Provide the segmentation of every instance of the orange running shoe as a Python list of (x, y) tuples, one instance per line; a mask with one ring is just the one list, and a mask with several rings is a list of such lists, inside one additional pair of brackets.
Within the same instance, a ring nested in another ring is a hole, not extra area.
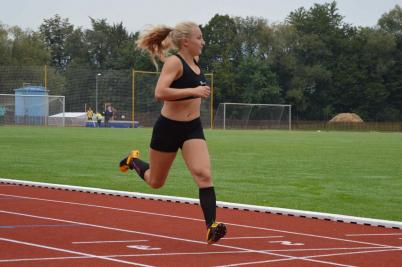
[(139, 150), (132, 150), (128, 155), (127, 157), (120, 161), (119, 166), (120, 171), (122, 172), (126, 172), (130, 169), (133, 169), (132, 164), (133, 159), (138, 158), (139, 158), (140, 154)]
[(226, 235), (227, 231), (225, 224), (221, 223), (213, 223), (208, 229), (206, 239), (208, 244), (212, 244), (217, 242)]

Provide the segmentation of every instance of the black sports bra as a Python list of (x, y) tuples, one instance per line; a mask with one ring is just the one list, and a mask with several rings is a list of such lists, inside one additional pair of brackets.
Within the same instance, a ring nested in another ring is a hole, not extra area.
[[(206, 79), (200, 67), (200, 74), (196, 74), (187, 63), (179, 54), (175, 54), (180, 60), (182, 64), (183, 68), (183, 72), (181, 76), (177, 79), (172, 82), (170, 86), (172, 88), (178, 89), (187, 88), (193, 88), (197, 87), (201, 85), (206, 85)], [(173, 100), (176, 101), (199, 98), (194, 96), (190, 96), (184, 98)], [(198, 62), (194, 59), (194, 63), (199, 67)]]

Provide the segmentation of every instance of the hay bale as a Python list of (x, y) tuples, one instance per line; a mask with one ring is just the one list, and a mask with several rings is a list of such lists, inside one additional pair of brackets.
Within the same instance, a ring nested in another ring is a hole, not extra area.
[(354, 113), (341, 113), (337, 115), (330, 120), (329, 123), (361, 123), (365, 122), (360, 118), (360, 116)]

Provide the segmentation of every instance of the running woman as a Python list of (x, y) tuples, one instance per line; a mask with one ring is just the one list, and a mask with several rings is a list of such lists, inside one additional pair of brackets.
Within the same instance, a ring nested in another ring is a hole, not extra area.
[[(209, 154), (200, 118), (200, 112), (201, 98), (207, 99), (210, 95), (210, 88), (206, 83), (205, 77), (198, 63), (198, 59), (205, 43), (199, 26), (192, 22), (183, 22), (173, 28), (166, 26), (157, 26), (141, 34), (137, 42), (138, 47), (149, 52), (154, 63), (156, 64), (156, 57), (165, 62), (155, 89), (155, 99), (164, 103), (159, 117), (154, 125), (149, 153), (149, 163), (139, 159), (139, 150), (132, 150), (127, 157), (120, 162), (120, 170), (124, 172), (130, 169), (135, 170), (142, 179), (151, 187), (156, 189), (163, 186), (167, 178), (168, 174), (179, 148), (182, 152), (182, 156), (188, 169), (193, 177), (199, 189), (200, 205), (204, 215), (207, 231), (206, 238), (207, 244), (213, 244), (226, 235), (226, 225), (216, 222), (216, 197), (212, 178)], [(177, 53), (168, 57), (164, 56), (171, 47), (177, 49)]]

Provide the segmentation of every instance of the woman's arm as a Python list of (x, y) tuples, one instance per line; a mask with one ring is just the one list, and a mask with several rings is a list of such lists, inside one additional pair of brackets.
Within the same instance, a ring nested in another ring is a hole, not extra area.
[(170, 56), (165, 62), (155, 89), (155, 97), (158, 101), (163, 100), (167, 101), (171, 101), (192, 96), (205, 98), (209, 96), (210, 90), (209, 86), (199, 86), (195, 88), (186, 88), (180, 89), (170, 88), (171, 83), (182, 75), (182, 65), (179, 59), (174, 56)]

